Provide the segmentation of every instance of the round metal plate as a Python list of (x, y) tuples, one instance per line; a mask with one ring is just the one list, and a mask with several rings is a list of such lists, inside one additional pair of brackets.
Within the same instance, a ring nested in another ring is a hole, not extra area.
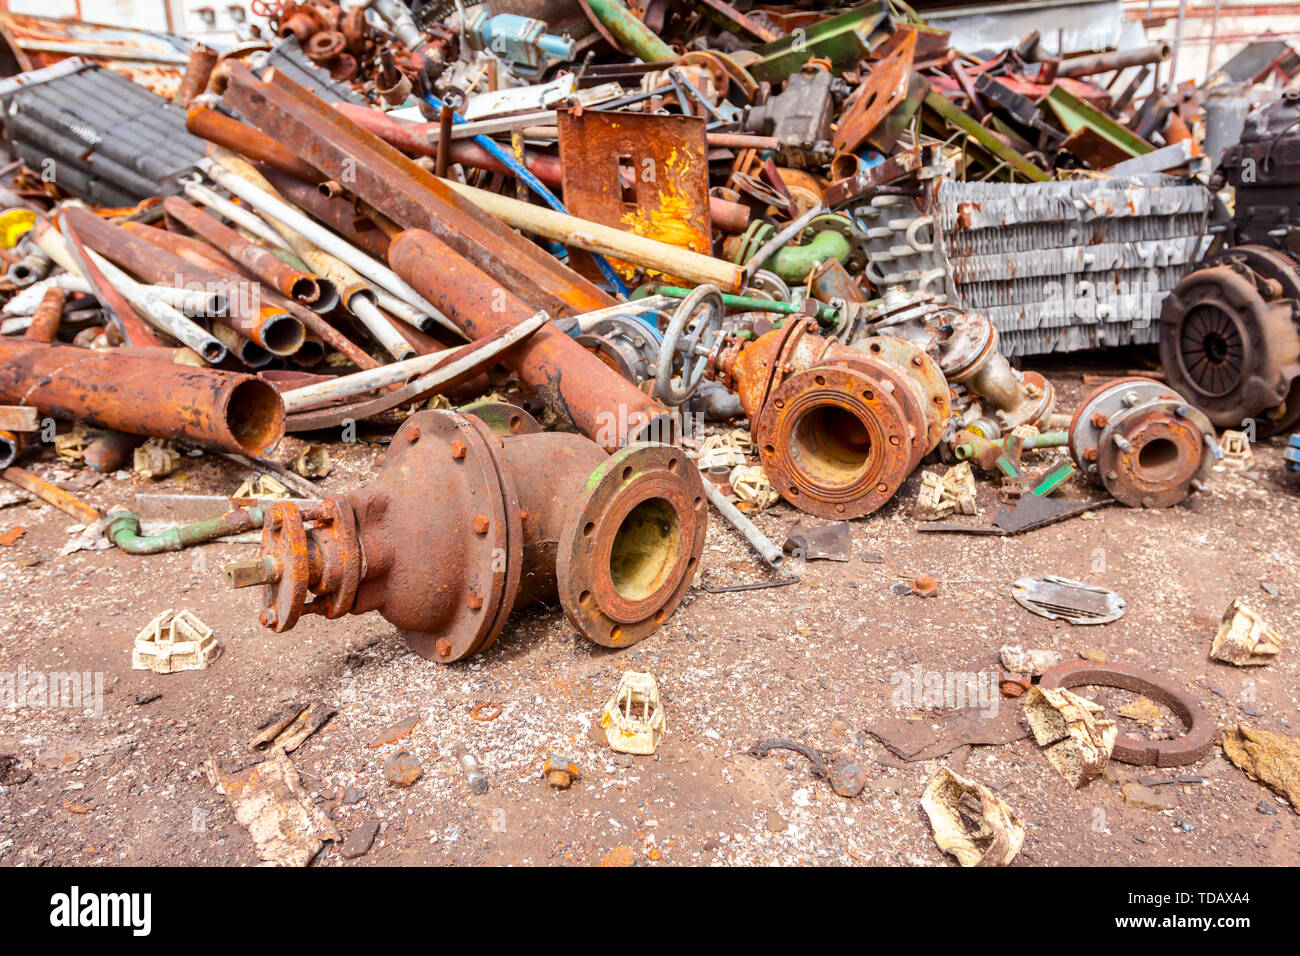
[(309, 574), (309, 562), (306, 533), (298, 505), (286, 501), (271, 505), (265, 514), (262, 532), (261, 555), (273, 557), (280, 568), (280, 580), (262, 586), (263, 602), (262, 623), (280, 633), (292, 628), (303, 611), (308, 590)]

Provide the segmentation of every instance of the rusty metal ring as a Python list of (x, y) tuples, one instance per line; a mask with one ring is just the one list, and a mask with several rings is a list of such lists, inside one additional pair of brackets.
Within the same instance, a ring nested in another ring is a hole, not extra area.
[[(470, 711), (470, 717), (476, 721), (489, 722), (498, 718), (503, 713), (503, 707), (498, 701), (482, 701), (472, 707)], [(487, 711), (486, 715), (483, 711)]]
[(1051, 689), (1072, 688), (1087, 685), (1112, 687), (1137, 693), (1166, 706), (1182, 721), (1186, 729), (1182, 736), (1170, 740), (1152, 741), (1127, 735), (1118, 737), (1111, 756), (1123, 762), (1143, 766), (1170, 767), (1193, 763), (1205, 756), (1213, 746), (1216, 728), (1200, 704), (1185, 691), (1154, 673), (1119, 663), (1095, 663), (1087, 661), (1077, 661), (1059, 665), (1048, 670), (1041, 679), (1040, 686)]
[(303, 611), (308, 591), (310, 565), (306, 532), (299, 507), (292, 502), (281, 501), (266, 509), (262, 532), (261, 555), (274, 557), (278, 570), (277, 580), (262, 587), (263, 600), (262, 623), (280, 633), (292, 628)]

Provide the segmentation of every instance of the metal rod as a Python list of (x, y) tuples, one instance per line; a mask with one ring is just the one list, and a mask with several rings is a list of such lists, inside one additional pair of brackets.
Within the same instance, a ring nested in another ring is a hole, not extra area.
[(776, 546), (746, 517), (726, 499), (711, 481), (705, 480), (701, 482), (710, 501), (728, 523), (751, 545), (762, 560), (774, 570), (782, 566), (784, 559), (781, 549)]

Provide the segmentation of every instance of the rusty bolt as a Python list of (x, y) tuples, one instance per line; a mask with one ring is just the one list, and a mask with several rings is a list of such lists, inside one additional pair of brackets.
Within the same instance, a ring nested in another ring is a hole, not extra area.
[(547, 779), (551, 786), (557, 789), (568, 789), (574, 781), (578, 779), (580, 775), (575, 761), (552, 753), (547, 756), (542, 767), (542, 775)]
[(477, 514), (473, 519), (473, 528), (475, 532), (480, 535), (486, 534), (490, 527), (490, 522), (487, 516), (483, 514)]
[(937, 593), (938, 587), (938, 583), (932, 576), (923, 574), (917, 576), (912, 583), (912, 589), (915, 594), (922, 597), (934, 597)]
[(483, 605), (483, 599), (478, 594), (471, 592), (467, 599), (467, 605), (470, 609), (475, 610), (481, 609)]
[(412, 443), (414, 443), (420, 438), (420, 429), (418, 425), (412, 424), (407, 431), (407, 440)]
[(466, 454), (466, 445), (461, 439), (455, 439), (450, 444), (450, 451), (454, 459), (463, 459)]
[(1096, 446), (1087, 446), (1083, 452), (1083, 458), (1089, 462), (1094, 462), (1097, 460), (1099, 452)]
[(1109, 421), (1108, 416), (1100, 412), (1094, 412), (1090, 418), (1090, 424), (1097, 429), (1103, 429), (1108, 425)]
[(1032, 680), (1030, 677), (1006, 672), (1001, 672), (999, 680), (1000, 688), (1004, 697), (1015, 698), (1021, 696), (1031, 685)]
[(449, 638), (444, 637), (437, 640), (436, 645), (436, 650), (439, 655), (445, 657), (449, 656), (452, 652), (452, 643)]

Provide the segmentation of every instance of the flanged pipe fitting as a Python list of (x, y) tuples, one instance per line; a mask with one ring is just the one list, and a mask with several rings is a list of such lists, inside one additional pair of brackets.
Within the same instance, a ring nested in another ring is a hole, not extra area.
[(1247, 245), (1229, 249), (1182, 279), (1165, 300), (1161, 309), (1160, 348), (1162, 364), (1170, 385), (1189, 398), (1219, 427), (1241, 428), (1247, 419), (1256, 420), (1256, 433), (1262, 437), (1287, 431), (1300, 422), (1300, 267), (1282, 252), (1264, 247)]
[(999, 334), (987, 316), (935, 304), (929, 293), (908, 292), (901, 287), (891, 287), (876, 308), (858, 306), (856, 310), (863, 318), (864, 335), (888, 335), (905, 339), (927, 351), (936, 360), (948, 382), (963, 384), (973, 393), (993, 405), (985, 410), (1007, 431), (1025, 425), (1045, 428), (1055, 406), (1055, 389), (1039, 372), (1014, 370), (999, 350)]
[(378, 478), (368, 486), (328, 498), (309, 513), (286, 501), (266, 511), (260, 556), (226, 568), (232, 587), (262, 585), (262, 624), (280, 632), (291, 628), (303, 613), (332, 618), (376, 610), (397, 627), (416, 654), (446, 664), (491, 648), (513, 608), (558, 598), (571, 622), (583, 635), (604, 646), (625, 647), (651, 634), (676, 609), (696, 573), (705, 538), (708, 506), (697, 470), (677, 447), (650, 443), (627, 446), (609, 457), (593, 442), (577, 434), (541, 432), (521, 408), (506, 435), (475, 415), (428, 410), (410, 417), (394, 437)]
[(847, 519), (869, 514), (889, 500), (924, 456), (938, 444), (950, 411), (948, 387), (936, 363), (922, 350), (903, 340), (884, 337), (869, 339), (854, 349), (819, 336), (815, 320), (790, 321), (752, 342), (731, 339), (718, 355), (714, 372), (727, 387), (737, 392), (752, 423), (752, 433), (768, 478), (786, 500), (804, 512), (822, 517)]
[(1141, 377), (1121, 378), (1097, 388), (1085, 398), (1076, 411), (1069, 429), (1069, 451), (1081, 471), (1122, 503), (1131, 507), (1167, 507), (1177, 504), (1202, 487), (1211, 467), (1222, 456), (1211, 420), (1165, 384)]

